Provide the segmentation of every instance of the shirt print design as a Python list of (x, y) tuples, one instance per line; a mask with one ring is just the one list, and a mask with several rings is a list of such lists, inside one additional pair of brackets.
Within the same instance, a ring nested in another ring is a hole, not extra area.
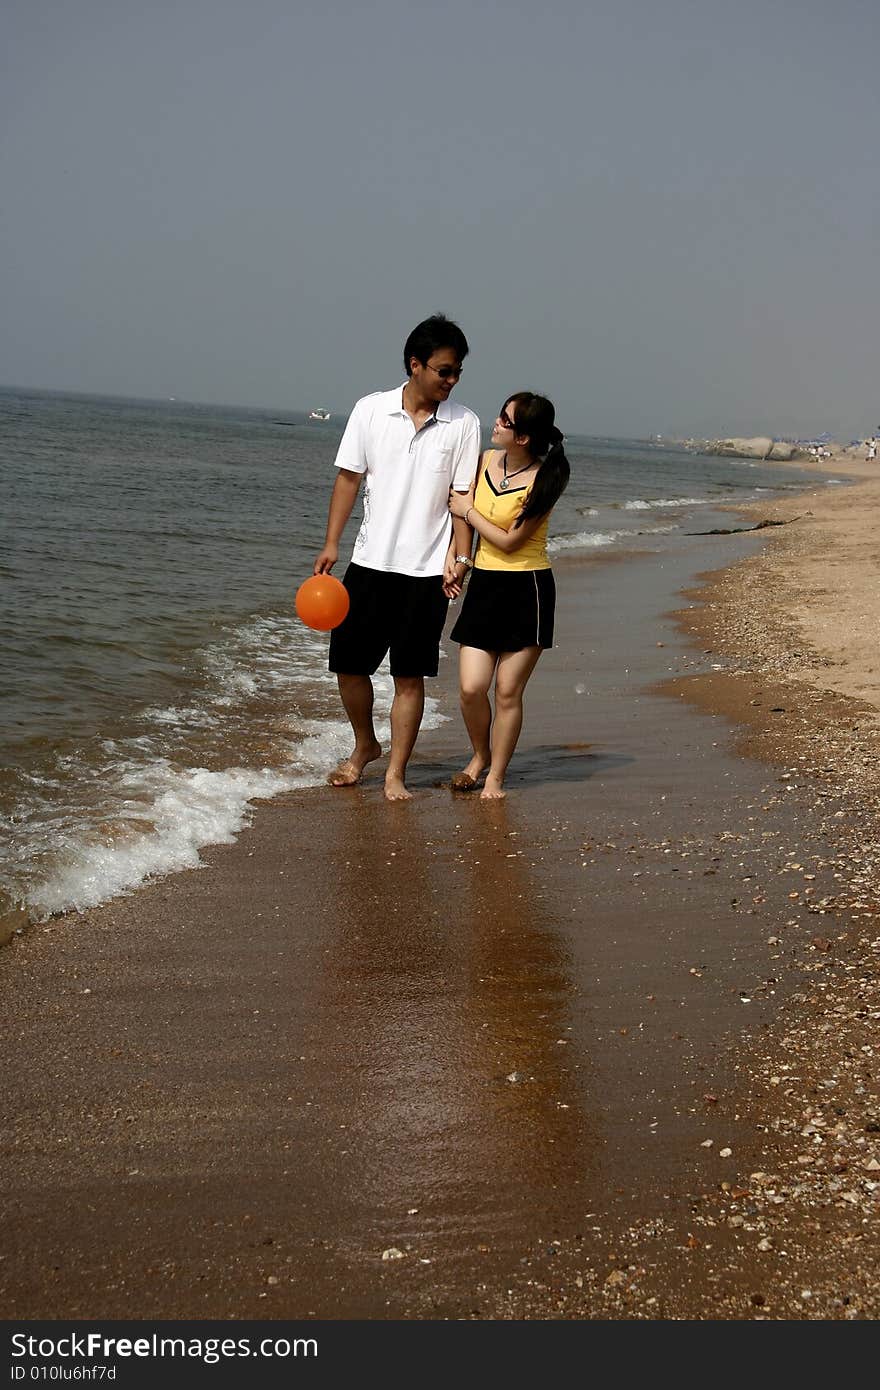
[(364, 490), (363, 503), (363, 514), (362, 523), (355, 541), (354, 550), (357, 551), (361, 549), (365, 546), (368, 532), (371, 508), (371, 496), (369, 487), (367, 485)]

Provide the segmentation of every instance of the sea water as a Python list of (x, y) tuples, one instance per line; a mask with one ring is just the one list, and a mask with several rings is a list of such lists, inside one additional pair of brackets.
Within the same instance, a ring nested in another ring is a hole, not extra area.
[[(0, 657), (0, 913), (21, 905), (34, 917), (95, 905), (161, 874), (198, 863), (201, 846), (231, 840), (248, 820), (253, 800), (322, 782), (329, 766), (350, 751), (350, 732), (326, 667), (327, 638), (296, 620), (293, 597), (322, 546), (335, 456), (344, 421), (312, 422), (305, 414), (0, 389)], [(572, 466), (572, 482), (552, 515), (550, 549), (557, 554), (659, 549), (717, 508), (816, 485), (815, 477), (793, 469), (701, 456), (651, 442), (572, 437), (565, 444)], [(377, 678), (377, 731), (387, 741), (392, 684), (385, 666)], [(339, 575), (357, 531), (358, 509), (345, 534)], [(428, 699), (426, 725), (447, 717)]]

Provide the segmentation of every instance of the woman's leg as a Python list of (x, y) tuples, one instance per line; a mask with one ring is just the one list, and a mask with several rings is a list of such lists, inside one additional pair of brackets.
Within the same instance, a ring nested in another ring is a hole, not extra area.
[(541, 654), (542, 648), (535, 646), (515, 652), (502, 653), (498, 659), (495, 683), (495, 713), (491, 737), (491, 763), (480, 799), (499, 799), (504, 797), (503, 784), (508, 765), (515, 749), (522, 726), (524, 689)]
[(451, 782), (455, 790), (470, 790), (490, 760), (490, 729), (492, 714), (488, 693), (496, 666), (497, 654), (462, 645), (460, 649), (459, 667), (460, 681), (460, 704), (464, 721), (473, 750), (473, 756), (466, 766)]

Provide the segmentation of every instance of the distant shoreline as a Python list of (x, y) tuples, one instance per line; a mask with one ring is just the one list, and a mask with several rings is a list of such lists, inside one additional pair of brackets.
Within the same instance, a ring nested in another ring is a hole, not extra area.
[(689, 438), (663, 441), (688, 451), (708, 456), (737, 457), (769, 463), (795, 463), (809, 467), (811, 464), (865, 462), (866, 441), (845, 445), (833, 440), (824, 440), (813, 443), (787, 441), (766, 436), (741, 437), (727, 436), (712, 438)]

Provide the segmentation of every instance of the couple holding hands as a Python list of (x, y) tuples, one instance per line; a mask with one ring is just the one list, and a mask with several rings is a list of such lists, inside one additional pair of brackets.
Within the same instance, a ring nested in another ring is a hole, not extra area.
[[(522, 727), (524, 690), (543, 649), (552, 645), (555, 587), (545, 544), (550, 514), (571, 473), (549, 399), (524, 390), (507, 398), (495, 421), (490, 448), (480, 455), (480, 422), (472, 411), (449, 400), (469, 349), (461, 328), (440, 314), (419, 323), (406, 340), (403, 358), (408, 380), (400, 386), (359, 399), (352, 411), (338, 450), (324, 546), (314, 565), (314, 573), (329, 573), (338, 559), (340, 540), (364, 478), (363, 519), (343, 581), (351, 599), (348, 617), (331, 634), (329, 659), (355, 739), (353, 751), (327, 778), (334, 787), (357, 785), (367, 764), (383, 754), (374, 729), (372, 675), (389, 652), (394, 694), (391, 710), (391, 749), (384, 782), (388, 800), (409, 799), (404, 777), (424, 713), (425, 676), (437, 676), (440, 640), (449, 602), (462, 594), (465, 576), (471, 573), (451, 639), (460, 645), (460, 700), (473, 755), (451, 782), (454, 791), (476, 790), (485, 771), (481, 799), (503, 799), (505, 775)], [(494, 717), (488, 696), (494, 679)]]

